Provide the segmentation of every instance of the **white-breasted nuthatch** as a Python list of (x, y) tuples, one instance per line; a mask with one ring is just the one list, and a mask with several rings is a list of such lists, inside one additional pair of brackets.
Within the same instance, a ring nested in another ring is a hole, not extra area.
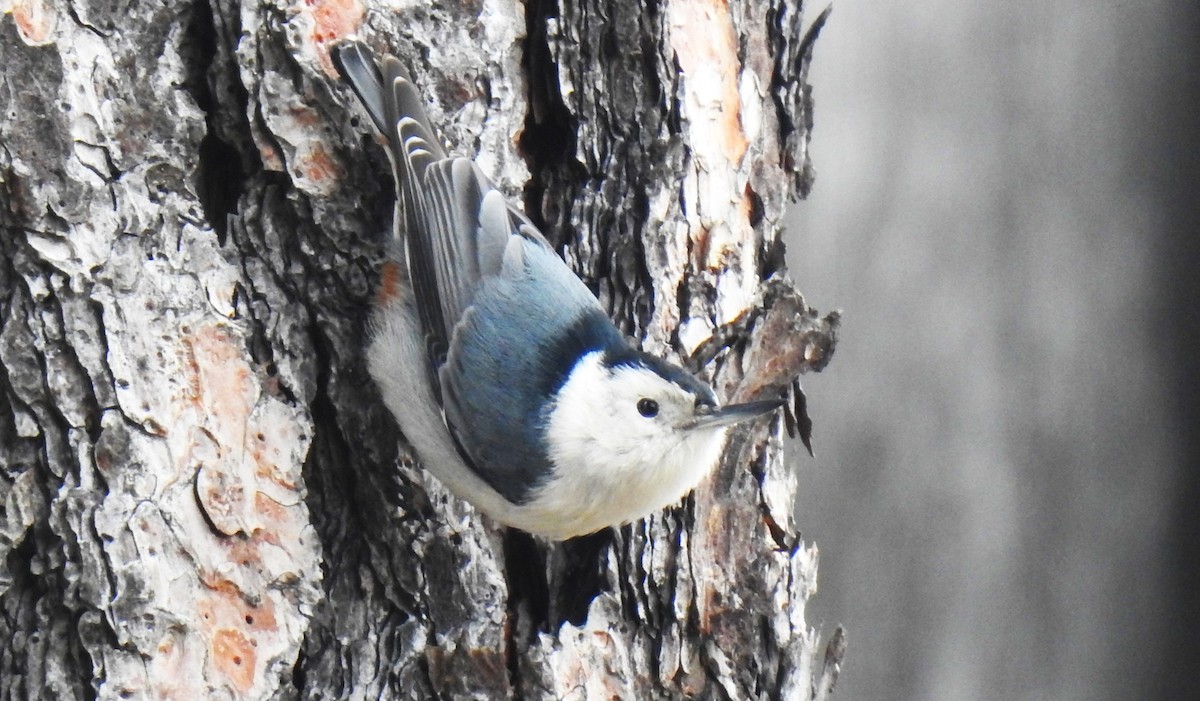
[(632, 348), (603, 311), (597, 299), (557, 255), (527, 217), (510, 203), (469, 158), (448, 158), (425, 114), (419, 93), (399, 61), (389, 54), (378, 65), (366, 45), (352, 40), (334, 49), (335, 64), (389, 143), (396, 190), (395, 228), (397, 244), (387, 265), (373, 323), (367, 362), (385, 401), (426, 468), (456, 494), (501, 523), (554, 539), (564, 539), (632, 521), (680, 499), (713, 467), (723, 446), (726, 426), (778, 409), (782, 401), (765, 401), (719, 407), (712, 389), (681, 368)]

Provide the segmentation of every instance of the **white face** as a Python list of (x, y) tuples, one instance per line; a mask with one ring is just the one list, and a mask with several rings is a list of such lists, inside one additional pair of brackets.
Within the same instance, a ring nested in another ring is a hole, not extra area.
[(556, 474), (535, 496), (533, 505), (578, 514), (580, 533), (637, 519), (677, 500), (693, 488), (708, 471), (719, 456), (724, 437), (723, 427), (694, 428), (696, 396), (648, 369), (632, 366), (605, 367), (598, 352), (581, 360), (560, 391), (552, 411), (547, 437)]
[(595, 396), (592, 408), (598, 421), (592, 424), (594, 434), (608, 446), (610, 452), (621, 453), (653, 452), (654, 446), (666, 450), (690, 437), (687, 427), (695, 418), (696, 396), (648, 369), (629, 366), (620, 366), (611, 370), (601, 383)]

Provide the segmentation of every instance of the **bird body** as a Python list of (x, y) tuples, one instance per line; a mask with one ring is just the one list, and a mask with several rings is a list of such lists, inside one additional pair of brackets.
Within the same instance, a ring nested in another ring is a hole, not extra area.
[(395, 225), (399, 249), (392, 255), (372, 323), (367, 362), (384, 400), (425, 466), (453, 492), (501, 523), (554, 539), (564, 539), (632, 521), (683, 497), (711, 468), (720, 455), (726, 426), (778, 408), (780, 401), (718, 407), (713, 390), (682, 369), (632, 348), (604, 313), (597, 299), (552, 249), (526, 216), (505, 199), (470, 159), (447, 157), (430, 125), (415, 87), (398, 60), (388, 55), (378, 65), (364, 44), (348, 41), (335, 50), (336, 65), (389, 143), (397, 194)]

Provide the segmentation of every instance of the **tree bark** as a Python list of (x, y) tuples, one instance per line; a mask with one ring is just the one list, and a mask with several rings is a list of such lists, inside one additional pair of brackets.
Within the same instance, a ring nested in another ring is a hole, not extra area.
[(796, 478), (783, 462), (781, 421), (735, 433), (720, 467), (684, 504), (623, 528), (554, 546), (495, 526), (449, 494), (414, 462), (362, 363), (365, 321), (390, 225), (392, 187), (383, 153), (328, 61), (330, 44), (353, 33), (409, 63), (455, 153), (478, 155), (481, 164), (528, 212), (629, 334), (655, 352), (688, 360), (728, 398), (792, 396), (788, 426), (807, 432), (798, 374), (825, 366), (835, 342), (836, 317), (817, 318), (785, 277), (779, 223), (787, 201), (808, 189), (811, 103), (805, 78), (815, 31), (805, 33), (796, 1), (548, 2), (381, 3), (335, 0), (104, 4), (6, 0), (0, 23), (0, 248), (0, 698), (824, 698), (833, 688), (845, 643), (839, 629), (825, 648), (804, 619), (805, 602), (815, 592), (816, 548), (801, 542), (791, 511)]

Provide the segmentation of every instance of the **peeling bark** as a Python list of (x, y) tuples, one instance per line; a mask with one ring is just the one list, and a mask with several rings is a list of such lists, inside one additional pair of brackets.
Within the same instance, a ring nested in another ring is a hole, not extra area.
[(472, 155), (528, 211), (624, 329), (653, 351), (693, 363), (729, 399), (790, 393), (795, 403), (786, 427), (807, 433), (799, 373), (821, 369), (834, 349), (837, 318), (818, 318), (786, 280), (779, 234), (784, 204), (808, 189), (811, 101), (805, 80), (812, 42), (795, 1), (632, 3), (481, 0), (464, 3), (361, 4), (356, 0), (99, 4), (7, 0), (0, 21), (0, 324), (0, 698), (110, 698), (823, 698), (832, 690), (845, 642), (839, 630), (824, 649), (803, 615), (816, 586), (816, 547), (802, 543), (791, 513), (796, 477), (782, 463), (783, 422), (736, 433), (717, 472), (681, 505), (629, 526), (554, 546), (493, 526), (416, 466), (364, 370), (364, 324), (389, 226), (392, 195), (385, 159), (328, 62), (329, 45), (353, 33), (409, 62), (455, 152)]

